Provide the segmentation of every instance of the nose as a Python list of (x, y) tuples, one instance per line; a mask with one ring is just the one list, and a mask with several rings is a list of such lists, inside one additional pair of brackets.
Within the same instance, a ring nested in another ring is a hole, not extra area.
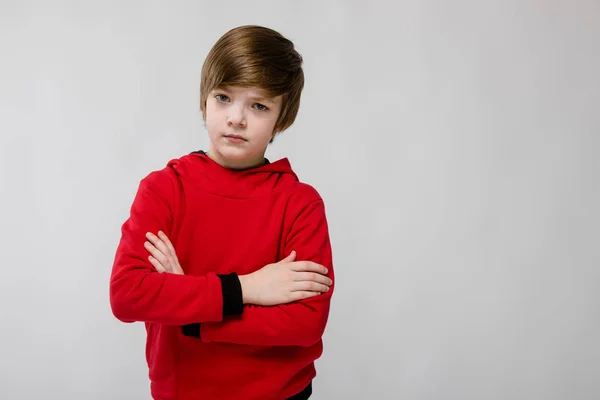
[(229, 106), (229, 112), (227, 122), (229, 126), (241, 127), (245, 127), (246, 121), (244, 110), (240, 107), (235, 105)]

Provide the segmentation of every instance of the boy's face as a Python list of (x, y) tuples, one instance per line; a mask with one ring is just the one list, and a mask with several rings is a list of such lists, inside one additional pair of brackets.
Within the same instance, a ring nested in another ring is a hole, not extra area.
[(219, 89), (215, 89), (209, 93), (206, 105), (206, 124), (210, 140), (209, 157), (226, 168), (237, 169), (244, 169), (262, 165), (267, 147), (274, 134), (274, 128), (280, 114), (282, 103), (282, 97), (268, 98), (262, 90), (255, 88), (228, 87)]

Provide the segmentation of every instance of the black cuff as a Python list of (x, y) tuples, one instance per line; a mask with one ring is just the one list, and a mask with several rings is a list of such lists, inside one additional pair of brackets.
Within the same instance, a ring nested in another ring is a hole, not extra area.
[(183, 335), (186, 336), (195, 337), (200, 338), (200, 323), (191, 323), (193, 324), (183, 325), (181, 328)]
[(308, 382), (310, 383), (299, 393), (293, 396), (288, 398), (287, 400), (305, 400), (309, 399), (312, 394), (312, 382)]
[(224, 275), (222, 274), (217, 274), (221, 281), (223, 301), (223, 317), (239, 314), (243, 313), (243, 301), (241, 284), (238, 275), (234, 273)]

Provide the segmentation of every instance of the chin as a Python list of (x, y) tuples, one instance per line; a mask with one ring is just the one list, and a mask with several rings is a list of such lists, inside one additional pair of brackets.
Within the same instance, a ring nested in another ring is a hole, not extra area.
[(241, 147), (220, 146), (217, 150), (223, 157), (230, 160), (239, 161), (247, 159), (251, 157), (252, 153), (246, 149), (240, 148)]

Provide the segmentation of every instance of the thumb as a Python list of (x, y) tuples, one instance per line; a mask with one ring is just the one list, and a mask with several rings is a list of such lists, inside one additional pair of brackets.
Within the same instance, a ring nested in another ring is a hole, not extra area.
[(182, 275), (184, 275), (184, 272), (182, 268), (178, 262), (177, 263), (176, 261), (175, 266), (173, 269), (175, 274)]
[(294, 251), (292, 251), (286, 258), (280, 261), (280, 263), (287, 262), (293, 262), (295, 260), (296, 256), (296, 252)]

